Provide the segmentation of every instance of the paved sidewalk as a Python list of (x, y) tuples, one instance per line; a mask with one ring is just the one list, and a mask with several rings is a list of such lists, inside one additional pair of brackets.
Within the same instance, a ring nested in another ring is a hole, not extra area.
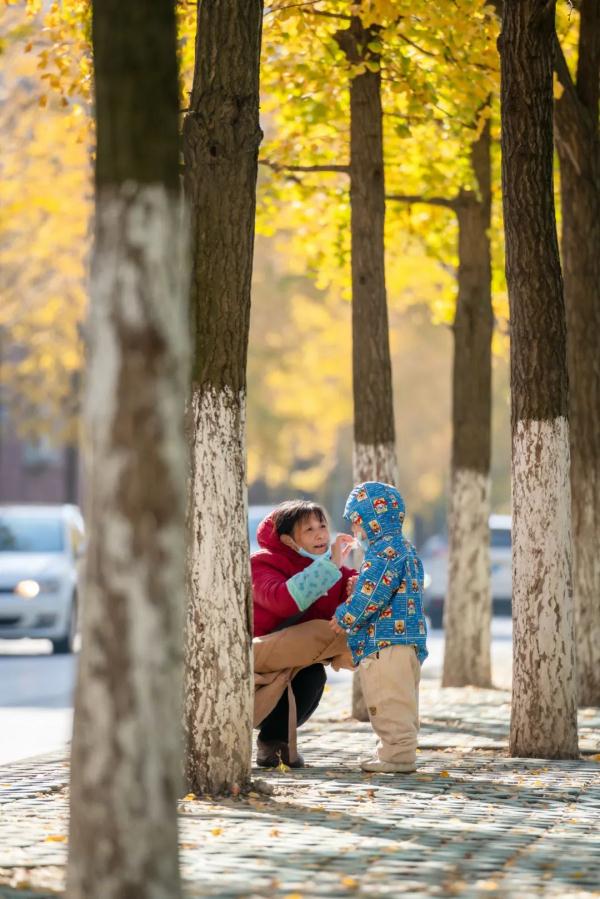
[[(304, 897), (454, 896), (471, 897), (600, 897), (600, 710), (584, 710), (580, 717), (583, 761), (553, 762), (509, 759), (505, 753), (510, 709), (508, 694), (502, 691), (443, 690), (425, 680), (422, 690), (422, 726), (418, 773), (409, 777), (361, 775), (354, 761), (372, 747), (374, 741), (368, 725), (359, 724), (347, 716), (348, 687), (338, 682), (328, 690), (318, 713), (300, 733), (301, 748), (311, 766), (299, 772), (256, 773), (275, 788), (271, 797), (257, 791), (246, 798), (215, 802), (208, 799), (181, 801), (181, 856), (186, 896), (297, 899)], [(67, 823), (67, 761), (59, 754), (0, 768), (0, 898), (53, 896), (64, 887)]]

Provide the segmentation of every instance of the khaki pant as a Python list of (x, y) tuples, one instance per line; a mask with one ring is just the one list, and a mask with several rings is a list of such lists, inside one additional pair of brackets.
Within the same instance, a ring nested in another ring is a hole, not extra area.
[(419, 725), (418, 710), (418, 700), (420, 676), (420, 664), (413, 646), (393, 645), (368, 656), (360, 662), (359, 669), (361, 686), (372, 726), (379, 739), (377, 753), (380, 760), (393, 763), (414, 763), (416, 759), (417, 738)]

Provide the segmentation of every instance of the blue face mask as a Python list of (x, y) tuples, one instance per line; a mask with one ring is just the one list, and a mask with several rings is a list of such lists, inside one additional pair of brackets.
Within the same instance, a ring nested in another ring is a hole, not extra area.
[(314, 561), (321, 559), (331, 559), (332, 551), (331, 553), (331, 548), (328, 548), (325, 553), (318, 554), (314, 554), (307, 551), (299, 547), (297, 551), (302, 556), (310, 559)]

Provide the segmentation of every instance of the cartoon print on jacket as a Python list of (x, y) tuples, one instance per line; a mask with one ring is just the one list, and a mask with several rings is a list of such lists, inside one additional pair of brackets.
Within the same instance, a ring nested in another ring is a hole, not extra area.
[[(422, 602), (423, 580), (423, 567), (414, 547), (403, 535), (402, 530), (405, 513), (403, 498), (395, 487), (377, 482), (366, 482), (355, 487), (346, 504), (344, 518), (349, 521), (360, 521), (369, 541), (369, 546), (357, 581), (351, 596), (337, 609), (335, 616), (341, 627), (346, 631), (349, 645), (356, 663), (361, 659), (392, 645), (414, 645), (421, 663), (427, 656), (426, 642), (427, 632)], [(350, 624), (348, 614), (354, 619)]]

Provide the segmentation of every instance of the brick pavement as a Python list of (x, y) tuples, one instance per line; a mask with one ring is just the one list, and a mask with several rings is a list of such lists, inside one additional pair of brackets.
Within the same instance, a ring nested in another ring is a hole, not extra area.
[[(418, 773), (409, 777), (362, 775), (354, 761), (374, 745), (370, 728), (347, 717), (347, 685), (339, 682), (329, 689), (316, 717), (301, 731), (301, 748), (311, 766), (297, 772), (256, 773), (275, 790), (270, 796), (258, 791), (243, 799), (181, 801), (181, 857), (186, 896), (297, 899), (313, 897), (445, 896), (478, 897), (600, 897), (600, 710), (584, 710), (580, 715), (582, 749), (589, 755), (579, 762), (552, 762), (509, 759), (505, 753), (510, 709), (508, 694), (501, 691), (444, 690), (425, 680), (422, 692), (422, 727)], [(59, 754), (0, 768), (0, 898), (54, 896), (63, 887), (67, 826), (67, 761)]]

